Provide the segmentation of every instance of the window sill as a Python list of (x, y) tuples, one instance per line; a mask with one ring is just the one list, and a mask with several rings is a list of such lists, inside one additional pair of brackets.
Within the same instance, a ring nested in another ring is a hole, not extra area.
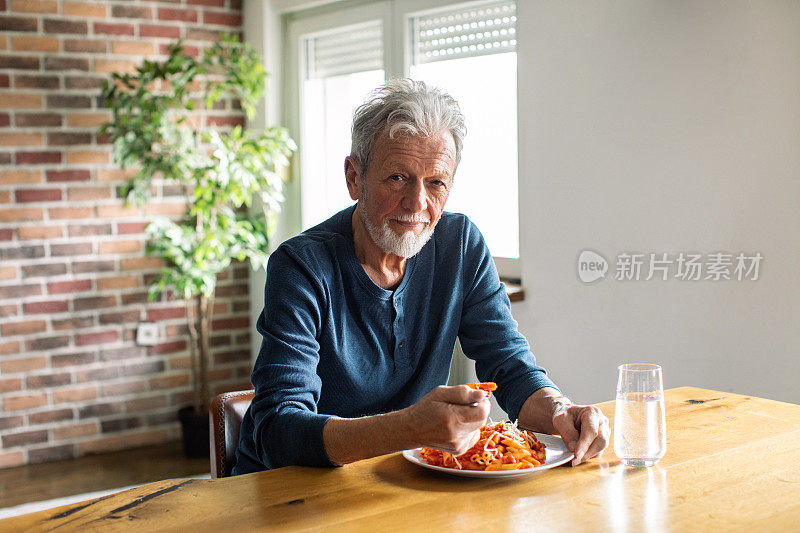
[(504, 281), (506, 292), (511, 303), (518, 302), (525, 300), (525, 293), (524, 289), (521, 284), (515, 281), (508, 281)]

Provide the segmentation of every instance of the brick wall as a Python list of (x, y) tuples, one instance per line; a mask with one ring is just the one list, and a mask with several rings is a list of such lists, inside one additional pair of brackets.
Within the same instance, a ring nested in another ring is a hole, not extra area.
[[(109, 143), (95, 131), (110, 116), (99, 101), (100, 85), (110, 72), (133, 68), (145, 56), (159, 57), (171, 41), (185, 37), (187, 48), (195, 53), (225, 31), (241, 31), (241, 0), (106, 1), (0, 0), (0, 468), (162, 442), (179, 438), (176, 408), (189, 402), (188, 340), (183, 302), (164, 298), (148, 304), (146, 288), (159, 261), (144, 256), (144, 228), (151, 213), (177, 214), (184, 208), (170, 185), (157, 183), (155, 199), (144, 212), (124, 208), (118, 195), (127, 173), (114, 166)], [(236, 265), (227, 273), (218, 290), (214, 323), (212, 367), (213, 393), (249, 387), (249, 334), (247, 266)], [(203, 125), (227, 125), (243, 122), (241, 114), (230, 100), (198, 118)], [(157, 346), (139, 347), (133, 339), (139, 321), (157, 321), (160, 335)]]

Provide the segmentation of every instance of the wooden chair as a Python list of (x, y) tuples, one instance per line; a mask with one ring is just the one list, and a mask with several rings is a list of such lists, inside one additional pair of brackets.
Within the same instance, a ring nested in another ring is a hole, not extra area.
[(229, 477), (235, 460), (235, 453), (238, 442), (242, 419), (254, 396), (254, 390), (223, 393), (215, 397), (211, 404), (209, 414), (210, 434), (210, 448), (211, 478)]

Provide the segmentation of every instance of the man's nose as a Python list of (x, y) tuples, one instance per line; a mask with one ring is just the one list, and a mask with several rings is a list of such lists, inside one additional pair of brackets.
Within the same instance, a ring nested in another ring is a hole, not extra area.
[(422, 180), (410, 180), (406, 185), (404, 197), (404, 208), (412, 212), (422, 212), (426, 207), (427, 194)]

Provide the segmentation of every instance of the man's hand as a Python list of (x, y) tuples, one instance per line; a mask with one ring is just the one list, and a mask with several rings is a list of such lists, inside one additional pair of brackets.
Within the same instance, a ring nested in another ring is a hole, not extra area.
[(439, 386), (410, 407), (384, 414), (351, 419), (332, 417), (323, 428), (323, 442), (329, 458), (333, 463), (340, 465), (392, 452), (423, 446), (435, 447), (457, 455), (466, 452), (479, 438), (479, 429), (484, 425), (490, 409), (489, 400), (484, 391), (472, 389), (464, 385), (453, 387)]
[(576, 466), (585, 460), (590, 459), (601, 454), (608, 445), (610, 434), (609, 421), (597, 407), (592, 405), (572, 405), (557, 409), (553, 416), (552, 422), (555, 432), (559, 434), (571, 452), (575, 454), (572, 465)]
[(419, 446), (430, 446), (457, 455), (464, 453), (477, 442), (480, 436), (480, 429), (486, 422), (490, 409), (490, 403), (485, 391), (473, 389), (465, 385), (453, 386), (455, 387), (441, 386), (437, 387), (406, 410), (407, 419), (411, 433)]
[(553, 388), (544, 388), (538, 390), (527, 399), (520, 411), (519, 418), (521, 426), (548, 433), (559, 434), (569, 450), (576, 455), (571, 465), (575, 466), (602, 453), (608, 445), (610, 437), (609, 421), (596, 406), (588, 405), (576, 405)]

